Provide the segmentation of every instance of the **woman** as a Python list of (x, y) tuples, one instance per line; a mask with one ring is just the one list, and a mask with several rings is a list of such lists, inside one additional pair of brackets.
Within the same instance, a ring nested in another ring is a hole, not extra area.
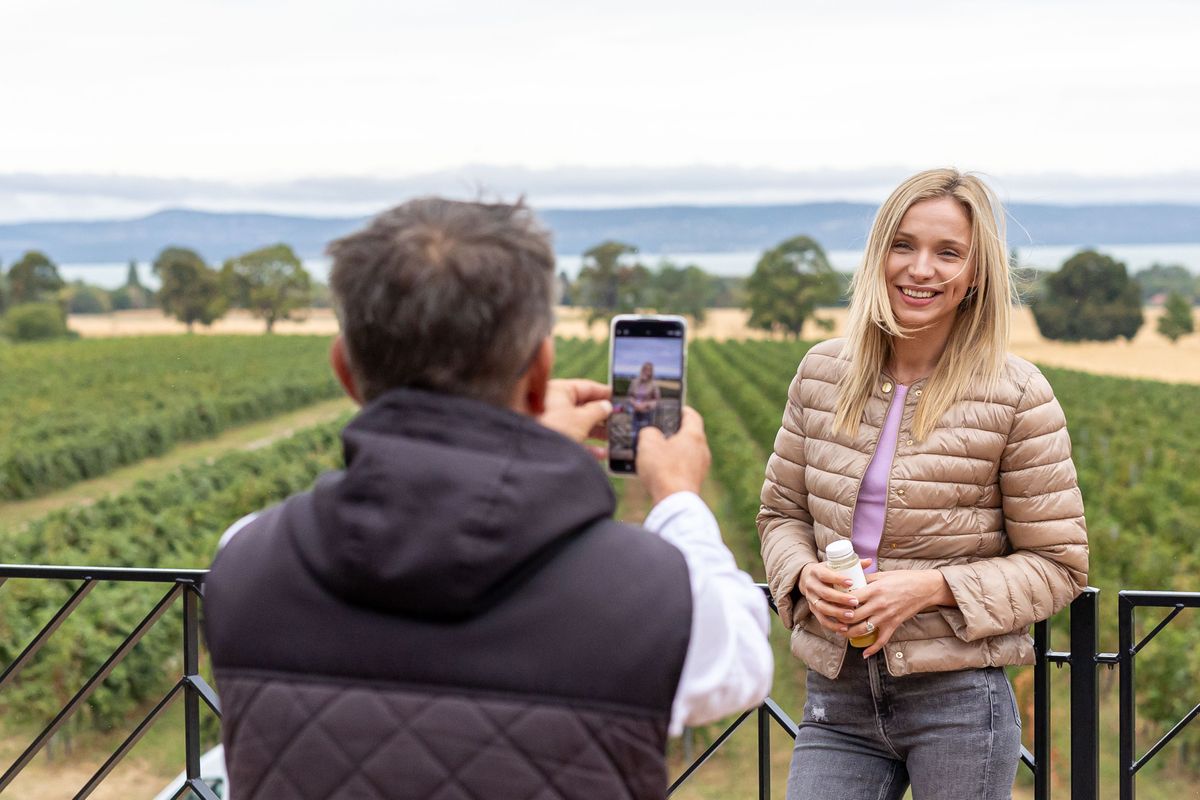
[[(1020, 721), (1003, 666), (1035, 662), (1028, 626), (1065, 606), (1087, 584), (1086, 528), (1064, 417), (1048, 383), (1033, 364), (1007, 354), (1011, 291), (1000, 205), (980, 179), (951, 170), (930, 170), (907, 179), (883, 204), (871, 230), (862, 266), (853, 279), (847, 337), (812, 347), (798, 368), (763, 487), (758, 525), (769, 584), (783, 623), (793, 629), (792, 652), (809, 666), (807, 700), (789, 777), (788, 799), (901, 798), (910, 782), (916, 798), (1009, 798), (1019, 758)], [(850, 537), (869, 574), (867, 587), (847, 594), (848, 581), (822, 563), (829, 543)], [(848, 645), (848, 638), (875, 633), (877, 641), (863, 650)]]
[(636, 461), (638, 438), (641, 429), (654, 424), (656, 408), (662, 393), (653, 376), (653, 362), (647, 361), (642, 366), (638, 377), (631, 381), (628, 391), (629, 403), (632, 413), (632, 447), (634, 460)]

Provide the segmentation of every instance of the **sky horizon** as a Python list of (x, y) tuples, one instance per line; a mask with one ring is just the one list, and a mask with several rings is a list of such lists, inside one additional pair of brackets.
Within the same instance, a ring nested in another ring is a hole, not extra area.
[(479, 0), (418, 5), (349, 0), (335, 5), (308, 0), (115, 0), (101, 5), (74, 0), (7, 0), (0, 15), (0, 71), (21, 78), (0, 83), (0, 104), (8, 111), (0, 141), (0, 220), (115, 218), (167, 207), (356, 215), (418, 193), (525, 195), (535, 207), (605, 207), (670, 203), (709, 204), (830, 200), (879, 201), (903, 176), (927, 167), (953, 165), (988, 175), (1004, 200), (1023, 202), (1200, 202), (1200, 75), (1192, 64), (1193, 33), (1200, 28), (1200, 5), (1179, 0), (980, 3), (931, 0), (914, 5), (868, 0), (849, 5), (764, 0), (750, 11), (712, 0), (613, 1), (593, 8), (538, 0), (514, 0), (501, 6)]

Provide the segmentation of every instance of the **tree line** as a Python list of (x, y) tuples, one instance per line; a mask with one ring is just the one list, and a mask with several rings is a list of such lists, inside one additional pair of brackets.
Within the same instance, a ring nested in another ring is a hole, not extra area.
[[(584, 307), (589, 325), (617, 314), (646, 310), (687, 315), (702, 323), (709, 307), (742, 307), (749, 311), (748, 326), (797, 339), (809, 318), (828, 330), (833, 323), (817, 316), (817, 309), (847, 304), (851, 274), (834, 270), (820, 244), (808, 236), (796, 236), (764, 251), (748, 279), (716, 278), (694, 265), (680, 266), (665, 261), (654, 271), (638, 261), (636, 245), (608, 240), (586, 251), (576, 280), (560, 275), (564, 304)], [(1047, 339), (1069, 341), (1132, 339), (1144, 324), (1143, 304), (1160, 302), (1164, 307), (1156, 329), (1173, 342), (1195, 330), (1192, 306), (1200, 301), (1200, 279), (1182, 266), (1155, 264), (1131, 277), (1125, 264), (1095, 250), (1085, 249), (1068, 258), (1057, 272), (1042, 271), (1020, 266), (1015, 251), (1010, 258), (1019, 292), (1013, 301), (1029, 303), (1041, 334)]]
[(56, 338), (69, 335), (66, 325), (67, 313), (93, 313), (157, 307), (186, 325), (191, 333), (195, 324), (210, 325), (232, 308), (242, 308), (263, 321), (269, 334), (278, 321), (298, 318), (324, 295), (323, 287), (315, 282), (293, 250), (286, 244), (273, 244), (227, 260), (218, 268), (209, 266), (197, 252), (183, 247), (169, 247), (160, 252), (150, 266), (161, 284), (156, 292), (142, 284), (137, 263), (131, 260), (124, 285), (111, 291), (76, 281), (69, 284), (59, 274), (57, 265), (41, 251), (28, 251), (5, 272), (0, 268), (0, 335), (18, 341)]
[[(190, 333), (196, 324), (210, 325), (232, 308), (243, 308), (264, 321), (268, 334), (279, 320), (299, 319), (310, 306), (327, 302), (327, 288), (314, 281), (290, 246), (275, 243), (228, 260), (219, 268), (208, 265), (196, 251), (168, 246), (150, 265), (161, 284), (156, 293), (141, 283), (136, 262), (131, 262), (125, 285), (111, 292), (79, 282), (66, 284), (47, 255), (32, 250), (0, 275), (0, 334), (17, 341), (67, 335), (66, 314), (157, 307), (185, 324)], [(585, 309), (588, 325), (617, 314), (648, 310), (681, 314), (703, 323), (709, 308), (738, 307), (748, 310), (750, 327), (797, 339), (810, 318), (828, 329), (832, 323), (817, 316), (817, 309), (846, 304), (851, 274), (834, 270), (819, 242), (807, 236), (794, 236), (763, 252), (750, 276), (743, 278), (715, 276), (695, 265), (663, 261), (653, 268), (641, 262), (636, 245), (618, 241), (604, 241), (584, 252), (580, 271), (574, 280), (564, 272), (558, 276), (561, 303)], [(1144, 324), (1143, 304), (1162, 303), (1157, 330), (1173, 342), (1194, 331), (1192, 305), (1200, 301), (1200, 279), (1182, 266), (1155, 264), (1131, 277), (1124, 263), (1088, 248), (1073, 255), (1055, 272), (1020, 267), (1014, 251), (1012, 261), (1020, 290), (1016, 299), (1029, 304), (1040, 332), (1047, 339), (1069, 341), (1132, 339)]]

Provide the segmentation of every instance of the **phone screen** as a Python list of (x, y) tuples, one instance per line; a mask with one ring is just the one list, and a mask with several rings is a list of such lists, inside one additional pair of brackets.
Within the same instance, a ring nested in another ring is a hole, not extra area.
[(668, 435), (678, 431), (683, 404), (686, 349), (686, 322), (682, 317), (622, 316), (612, 320), (610, 380), (614, 410), (608, 424), (609, 464), (612, 473), (634, 474), (639, 433), (646, 427), (656, 427)]

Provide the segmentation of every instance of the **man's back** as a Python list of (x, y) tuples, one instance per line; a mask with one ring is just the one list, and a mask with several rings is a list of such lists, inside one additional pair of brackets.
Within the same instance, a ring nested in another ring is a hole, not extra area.
[(296, 797), (522, 798), (659, 797), (665, 793), (664, 742), (673, 699), (688, 646), (691, 612), (688, 571), (680, 552), (656, 537), (610, 521), (614, 503), (606, 478), (583, 449), (524, 416), (480, 402), (414, 390), (394, 390), (377, 399), (346, 429), (347, 470), (260, 516), (229, 542), (217, 560), (207, 587), (207, 631), (228, 722), (225, 732), (231, 779), (239, 798)]

